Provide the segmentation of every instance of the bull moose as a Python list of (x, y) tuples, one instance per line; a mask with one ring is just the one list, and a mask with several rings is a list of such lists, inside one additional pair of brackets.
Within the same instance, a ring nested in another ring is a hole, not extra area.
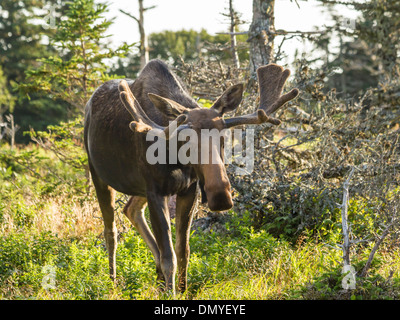
[[(117, 232), (114, 214), (115, 190), (131, 196), (122, 210), (143, 238), (154, 256), (158, 281), (167, 290), (175, 292), (175, 276), (178, 271), (178, 289), (182, 292), (187, 289), (187, 271), (190, 251), (189, 246), (189, 237), (193, 211), (199, 189), (205, 195), (211, 211), (223, 211), (232, 208), (231, 186), (226, 172), (221, 148), (217, 150), (220, 157), (211, 163), (163, 163), (150, 164), (146, 159), (146, 150), (153, 143), (146, 138), (149, 132), (156, 129), (163, 133), (166, 140), (181, 130), (189, 127), (199, 135), (198, 146), (200, 151), (202, 142), (200, 136), (201, 129), (215, 129), (220, 130), (247, 124), (260, 124), (268, 122), (278, 125), (280, 121), (269, 116), (298, 95), (298, 90), (294, 89), (282, 96), (282, 90), (291, 71), (274, 64), (259, 67), (257, 71), (260, 99), (259, 108), (252, 114), (227, 118), (222, 117), (225, 113), (235, 110), (241, 102), (244, 89), (243, 84), (232, 85), (215, 102), (211, 108), (201, 108), (189, 94), (184, 84), (166, 64), (159, 60), (151, 60), (143, 69), (136, 80), (111, 80), (104, 83), (94, 92), (85, 108), (84, 137), (85, 147), (88, 155), (89, 167), (104, 222), (104, 235), (108, 252), (110, 277), (115, 281), (116, 271)], [(176, 195), (176, 237), (175, 250), (173, 245), (169, 212), (167, 202), (171, 195)], [(152, 229), (148, 226), (144, 214), (147, 205)], [(215, 151), (216, 146), (210, 145), (207, 152)]]

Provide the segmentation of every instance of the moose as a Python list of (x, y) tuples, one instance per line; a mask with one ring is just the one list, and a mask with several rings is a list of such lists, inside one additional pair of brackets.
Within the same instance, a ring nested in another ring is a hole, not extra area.
[[(158, 283), (166, 290), (175, 293), (175, 278), (177, 273), (179, 291), (183, 292), (187, 290), (187, 271), (190, 253), (189, 240), (192, 218), (197, 196), (201, 192), (211, 211), (224, 211), (233, 208), (230, 183), (226, 171), (222, 154), (223, 144), (215, 151), (216, 146), (212, 145), (206, 151), (202, 146), (200, 133), (202, 129), (213, 129), (222, 130), (241, 125), (269, 123), (278, 125), (281, 121), (270, 116), (279, 108), (298, 95), (298, 88), (282, 95), (285, 83), (290, 74), (289, 70), (275, 64), (259, 67), (257, 71), (259, 90), (259, 106), (255, 112), (247, 115), (223, 118), (224, 114), (235, 110), (241, 102), (244, 89), (243, 83), (230, 86), (209, 108), (200, 107), (190, 95), (181, 79), (161, 60), (151, 60), (142, 70), (136, 80), (125, 79), (108, 81), (97, 88), (87, 103), (85, 110), (84, 131), (84, 144), (88, 156), (89, 168), (104, 222), (104, 234), (109, 260), (109, 270), (111, 279), (116, 280), (116, 264), (117, 232), (114, 214), (115, 191), (131, 196), (122, 211), (142, 237), (154, 256)], [(147, 134), (155, 129), (164, 134), (157, 138), (167, 139), (186, 128), (190, 128), (199, 135), (198, 148), (204, 153), (217, 151), (219, 155), (217, 161), (206, 163), (162, 163), (150, 164), (146, 159), (146, 150), (153, 142), (146, 138)], [(176, 195), (175, 227), (176, 231), (175, 248), (172, 239), (168, 200), (172, 195)], [(145, 218), (145, 207), (148, 206), (152, 231)]]

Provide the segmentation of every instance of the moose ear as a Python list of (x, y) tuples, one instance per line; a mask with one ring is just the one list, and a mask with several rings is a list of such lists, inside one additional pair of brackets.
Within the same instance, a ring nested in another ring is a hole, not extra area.
[(217, 100), (213, 105), (213, 106), (210, 108), (214, 110), (222, 116), (224, 113), (229, 112), (234, 110), (238, 107), (242, 100), (242, 93), (243, 95), (244, 88), (243, 84), (238, 84), (228, 88)]
[(151, 101), (157, 108), (159, 110), (164, 114), (169, 117), (171, 117), (176, 118), (176, 117), (189, 111), (187, 108), (174, 101), (157, 95), (149, 92), (148, 96)]

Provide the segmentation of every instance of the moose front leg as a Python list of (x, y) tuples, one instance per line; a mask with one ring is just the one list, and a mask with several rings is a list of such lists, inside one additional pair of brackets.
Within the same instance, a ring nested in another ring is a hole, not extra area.
[(160, 258), (161, 270), (164, 276), (166, 290), (170, 291), (175, 295), (175, 284), (176, 264), (177, 266), (175, 251), (174, 253), (172, 238), (170, 220), (166, 196), (161, 196), (155, 192), (149, 191), (147, 194), (148, 205), (150, 214), (150, 221), (160, 254)]
[(197, 187), (197, 183), (193, 183), (185, 193), (178, 194), (176, 202), (176, 241), (175, 248), (177, 257), (178, 271), (178, 290), (183, 293), (187, 288), (187, 270), (189, 262), (190, 252), (189, 240), (191, 223), (196, 202), (196, 198), (198, 193)]

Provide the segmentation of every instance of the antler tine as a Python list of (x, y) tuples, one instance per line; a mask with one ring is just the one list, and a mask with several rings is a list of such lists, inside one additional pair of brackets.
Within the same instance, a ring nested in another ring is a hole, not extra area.
[(131, 115), (135, 121), (135, 122), (142, 123), (151, 127), (151, 128), (155, 128), (163, 130), (165, 128), (158, 125), (149, 118), (133, 95), (126, 80), (121, 80), (119, 84), (120, 98), (122, 102), (127, 110)]
[(264, 110), (267, 115), (270, 115), (282, 106), (289, 101), (293, 99), (299, 94), (299, 90), (297, 88), (293, 89), (288, 93), (281, 95), (286, 81), (290, 75), (290, 70), (286, 69), (285, 71), (282, 67), (275, 64), (268, 64), (270, 65), (259, 67), (257, 70), (257, 74), (259, 86), (260, 96), (260, 109)]
[(253, 114), (225, 119), (225, 126), (228, 128), (245, 124), (255, 124), (270, 123), (278, 126), (282, 121), (268, 116), (289, 101), (295, 98), (299, 93), (298, 89), (292, 89), (289, 93), (282, 95), (281, 94), (286, 81), (290, 74), (288, 69), (284, 70), (282, 67), (275, 64), (268, 64), (270, 65), (260, 67), (257, 69), (257, 73), (259, 85), (260, 97), (260, 106)]
[(259, 109), (254, 113), (249, 115), (239, 116), (231, 118), (224, 119), (225, 126), (226, 128), (230, 128), (236, 126), (248, 124), (255, 124), (270, 123), (275, 125), (279, 125), (281, 122), (280, 120), (270, 117), (266, 114), (264, 110), (260, 109)]
[(160, 126), (151, 120), (143, 110), (131, 91), (128, 84), (126, 80), (121, 80), (119, 85), (120, 97), (126, 109), (130, 113), (134, 120), (131, 122), (130, 127), (133, 131), (142, 132), (148, 132), (153, 129), (157, 129), (153, 133), (158, 136), (160, 136), (159, 133), (163, 132), (167, 140), (177, 132), (187, 127), (183, 124), (187, 120), (187, 116), (183, 114), (179, 116), (166, 127)]

